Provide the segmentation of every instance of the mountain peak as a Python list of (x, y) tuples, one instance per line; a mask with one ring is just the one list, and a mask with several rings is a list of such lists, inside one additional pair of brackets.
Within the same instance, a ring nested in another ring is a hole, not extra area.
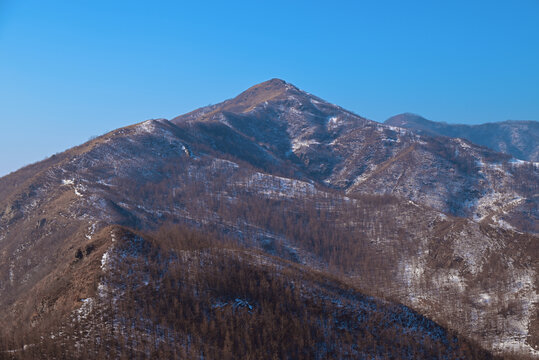
[(301, 92), (297, 87), (281, 79), (273, 78), (253, 86), (244, 91), (235, 97), (218, 104), (207, 106), (177, 117), (171, 120), (174, 124), (183, 121), (187, 121), (199, 118), (201, 116), (210, 117), (216, 113), (224, 111), (236, 113), (245, 113), (260, 105), (273, 100), (281, 100), (293, 95), (299, 95)]
[(249, 88), (237, 96), (228, 103), (225, 110), (236, 112), (244, 112), (257, 105), (283, 96), (291, 91), (299, 91), (296, 87), (280, 79), (274, 78), (267, 81), (260, 83)]
[(281, 79), (277, 78), (273, 78), (269, 80), (268, 80), (253, 86), (253, 87), (260, 86), (264, 85), (265, 86), (285, 87), (288, 83), (285, 81)]
[(431, 121), (417, 114), (406, 112), (407, 113), (402, 113), (391, 117), (387, 119), (384, 123), (388, 125), (397, 126), (402, 127), (408, 124), (422, 124), (431, 123)]

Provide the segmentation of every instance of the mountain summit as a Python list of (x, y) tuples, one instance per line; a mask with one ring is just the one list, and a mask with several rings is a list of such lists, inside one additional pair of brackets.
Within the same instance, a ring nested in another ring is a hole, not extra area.
[[(272, 79), (251, 87), (232, 99), (226, 101), (220, 104), (219, 109), (221, 111), (228, 111), (238, 113), (243, 113), (263, 103), (271, 100), (285, 97), (288, 92), (295, 93), (299, 91), (298, 89), (282, 80), (278, 79)], [(192, 112), (174, 119), (171, 121), (175, 122), (180, 118), (189, 118), (198, 111)], [(205, 109), (208, 110), (215, 107), (211, 106)]]
[(300, 92), (297, 88), (292, 85), (287, 83), (283, 80), (277, 79), (272, 79), (256, 85), (246, 90), (230, 101), (223, 109), (224, 111), (239, 112), (248, 112), (250, 109), (263, 103), (275, 99), (281, 98), (288, 95)]

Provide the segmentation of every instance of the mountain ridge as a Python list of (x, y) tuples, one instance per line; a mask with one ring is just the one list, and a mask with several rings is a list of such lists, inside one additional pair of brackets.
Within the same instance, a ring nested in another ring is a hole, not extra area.
[[(537, 169), (532, 162), (513, 163), (510, 157), (463, 140), (434, 137), (371, 121), (273, 79), (254, 95), (246, 94), (235, 103), (233, 99), (168, 120), (150, 120), (119, 129), (37, 164), (0, 178), (0, 291), (15, 296), (16, 302), (0, 296), (0, 319), (18, 318), (23, 323), (40, 322), (59, 307), (52, 296), (42, 294), (44, 275), (53, 280), (65, 264), (79, 265), (79, 253), (94, 245), (92, 262), (96, 262), (113, 242), (108, 226), (122, 226), (139, 231), (152, 231), (169, 222), (221, 233), (284, 259), (297, 262), (317, 271), (336, 271), (373, 294), (385, 294), (468, 337), (474, 338), (490, 350), (504, 354), (516, 349), (523, 354), (534, 354), (539, 344), (538, 320), (534, 313), (537, 300), (537, 227)], [(30, 297), (38, 293), (48, 301), (36, 305)]]
[(519, 159), (528, 161), (539, 162), (539, 122), (531, 120), (511, 120), (473, 125), (461, 124), (453, 124), (428, 120), (416, 114), (410, 113), (403, 113), (387, 119), (384, 123), (390, 125), (406, 128), (434, 136), (443, 136), (463, 138), (477, 144), (482, 145), (497, 151), (510, 154)]

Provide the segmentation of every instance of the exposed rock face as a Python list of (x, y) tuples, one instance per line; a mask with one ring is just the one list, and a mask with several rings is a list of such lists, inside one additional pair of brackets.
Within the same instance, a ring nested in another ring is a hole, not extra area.
[[(281, 257), (324, 271), (336, 268), (367, 292), (394, 299), (480, 342), (490, 350), (538, 354), (539, 335), (537, 313), (538, 293), (538, 198), (539, 170), (536, 164), (515, 159), (461, 139), (433, 137), (399, 127), (378, 124), (300, 90), (281, 80), (275, 79), (255, 86), (231, 100), (188, 113), (171, 120), (150, 120), (112, 132), (0, 179), (0, 253), (0, 320), (42, 322), (48, 312), (77, 307), (77, 298), (88, 298), (103, 268), (101, 261), (113, 243), (109, 226), (120, 225), (143, 231), (157, 228), (161, 223), (174, 222), (225, 233)], [(78, 275), (85, 279), (82, 286), (74, 286)], [(313, 233), (296, 229), (314, 227)]]
[(496, 151), (512, 155), (518, 159), (535, 162), (539, 162), (539, 121), (508, 121), (475, 125), (452, 124), (430, 121), (418, 115), (408, 113), (404, 113), (392, 117), (386, 120), (385, 124), (414, 130), (419, 133), (437, 136), (443, 136), (466, 139), (476, 144), (485, 146)]

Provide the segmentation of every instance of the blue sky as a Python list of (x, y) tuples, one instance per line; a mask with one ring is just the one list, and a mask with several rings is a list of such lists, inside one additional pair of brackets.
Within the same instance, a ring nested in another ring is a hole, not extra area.
[(91, 136), (150, 118), (170, 118), (198, 107), (224, 100), (259, 82), (275, 77), (281, 78), (303, 89), (369, 118), (380, 121), (401, 112), (414, 112), (436, 121), (471, 123), (517, 119), (539, 120), (539, 0), (489, 1), (181, 1), (54, 1), (0, 0), (0, 175), (85, 141)]

